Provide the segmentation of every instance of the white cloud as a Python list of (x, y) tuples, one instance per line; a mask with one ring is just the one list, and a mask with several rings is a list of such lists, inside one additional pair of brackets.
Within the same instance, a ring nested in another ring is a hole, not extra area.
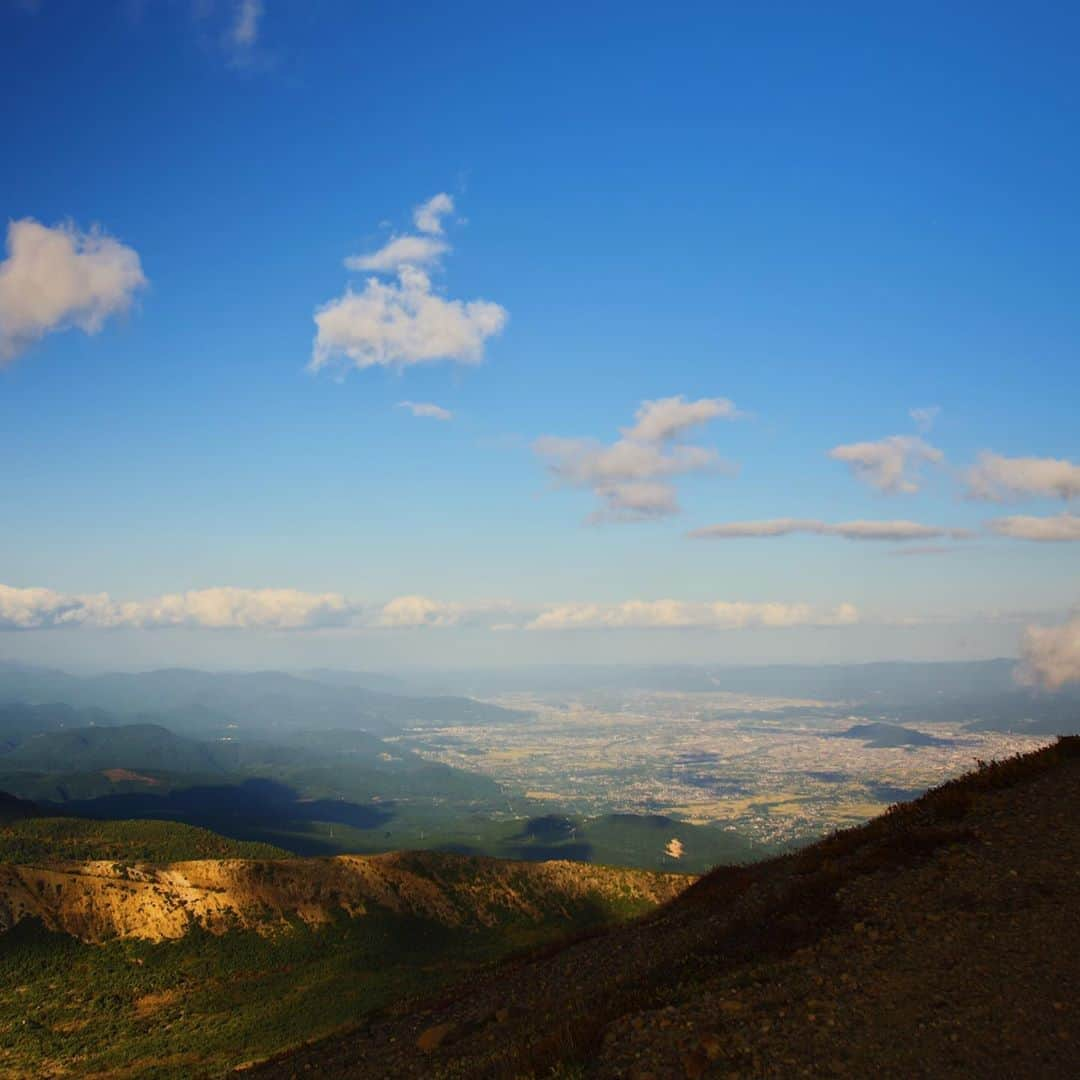
[(442, 217), (454, 211), (454, 202), (451, 196), (445, 193), (439, 193), (415, 208), (413, 214), (414, 223), (421, 232), (437, 235), (443, 234)]
[(228, 32), (229, 43), (235, 48), (241, 50), (251, 50), (257, 42), (259, 30), (259, 23), (264, 11), (262, 0), (237, 0), (233, 21)]
[(108, 318), (129, 308), (137, 291), (147, 285), (136, 251), (99, 231), (80, 232), (70, 223), (49, 228), (29, 218), (9, 222), (7, 237), (8, 256), (0, 265), (0, 364), (10, 360), (34, 342), (50, 333), (75, 327), (90, 335), (99, 332)]
[(1054, 542), (1080, 541), (1080, 517), (1067, 513), (1046, 517), (1017, 515), (995, 519), (988, 523), (989, 528), (997, 534), (1011, 538), (1031, 541)]
[(419, 595), (409, 595), (395, 598), (382, 607), (377, 620), (377, 625), (385, 627), (406, 628), (413, 628), (425, 626), (444, 626), (456, 624), (462, 615), (458, 605), (444, 603)]
[(894, 435), (875, 442), (864, 442), (837, 446), (828, 452), (830, 457), (848, 464), (857, 478), (887, 494), (910, 494), (918, 491), (921, 483), (917, 466), (922, 462), (939, 463), (945, 458), (941, 451), (915, 436)]
[(595, 524), (606, 522), (629, 522), (663, 518), (677, 514), (679, 510), (675, 489), (668, 483), (627, 482), (597, 486), (594, 491), (601, 506), (588, 517), (589, 522)]
[(420, 595), (404, 595), (392, 599), (379, 608), (371, 625), (378, 628), (411, 629), (430, 627), (442, 628), (461, 626), (481, 627), (492, 630), (505, 630), (518, 628), (521, 615), (520, 609), (512, 603), (500, 600), (471, 603), (447, 602)]
[(671, 478), (691, 473), (720, 469), (726, 467), (714, 450), (693, 445), (671, 444), (671, 440), (689, 428), (719, 417), (733, 417), (739, 414), (727, 399), (703, 399), (690, 403), (680, 396), (643, 402), (635, 414), (636, 425), (621, 430), (624, 437), (608, 445), (594, 439), (542, 436), (533, 443), (534, 452), (547, 461), (548, 470), (558, 485), (592, 490), (600, 507), (587, 519), (591, 522), (649, 520), (677, 514), (680, 508)]
[(0, 584), (0, 630), (22, 630), (77, 625), (84, 620), (91, 601), (86, 597), (67, 596), (45, 588), (16, 588)]
[(850, 625), (858, 621), (858, 611), (853, 605), (845, 603), (828, 612), (816, 612), (810, 605), (798, 603), (705, 602), (697, 603), (665, 599), (654, 601), (634, 600), (616, 604), (572, 603), (548, 607), (525, 626), (529, 630), (620, 629), (714, 629), (787, 628), (802, 626), (827, 626)]
[(1011, 458), (989, 452), (982, 452), (976, 465), (967, 470), (965, 477), (967, 487), (966, 494), (969, 499), (989, 501), (1004, 501), (1008, 499), (1026, 497), (1050, 497), (1069, 499), (1080, 496), (1080, 466), (1064, 459), (1026, 457), (1022, 458)]
[(428, 236), (403, 235), (391, 238), (379, 251), (365, 255), (349, 256), (343, 261), (347, 269), (383, 273), (394, 273), (404, 266), (427, 266), (435, 263), (451, 249), (444, 241)]
[(471, 363), (481, 363), (485, 342), (503, 329), (509, 316), (501, 305), (483, 300), (445, 300), (433, 293), (429, 277), (417, 268), (406, 266), (399, 271), (397, 283), (386, 284), (370, 278), (360, 294), (350, 291), (320, 308), (314, 317), (318, 329), (309, 368), (319, 370), (334, 362), (362, 369), (374, 366), (406, 366), (443, 360)]
[(597, 488), (617, 482), (652, 480), (657, 477), (677, 475), (712, 467), (719, 459), (714, 451), (700, 447), (682, 446), (666, 448), (650, 444), (621, 440), (606, 446), (595, 440), (544, 436), (535, 442), (537, 453), (549, 459), (549, 468), (560, 481), (571, 485)]
[(968, 530), (925, 525), (905, 520), (879, 521), (858, 520), (839, 523), (829, 523), (814, 519), (773, 519), (769, 520), (725, 523), (695, 529), (688, 534), (691, 538), (710, 539), (758, 538), (802, 533), (837, 536), (852, 540), (883, 541), (899, 542), (942, 538), (967, 539), (973, 534)]
[(733, 403), (726, 398), (703, 398), (696, 401), (687, 401), (683, 395), (643, 402), (635, 413), (635, 426), (621, 430), (627, 440), (641, 442), (662, 442), (678, 436), (691, 427), (701, 425), (718, 418), (735, 419), (739, 414)]
[[(316, 371), (333, 363), (362, 369), (374, 366), (400, 367), (443, 360), (472, 364), (481, 362), (487, 340), (503, 331), (509, 315), (499, 304), (481, 299), (469, 301), (445, 299), (433, 289), (432, 280), (422, 267), (435, 266), (450, 249), (448, 243), (431, 235), (394, 237), (377, 252), (346, 258), (346, 268), (394, 275), (396, 280), (385, 282), (369, 277), (359, 293), (349, 287), (344, 294), (319, 307), (314, 317), (317, 329), (309, 369)], [(415, 211), (418, 227), (428, 233), (442, 233), (441, 216), (454, 208), (449, 196), (437, 195)]]
[(915, 424), (918, 431), (922, 434), (929, 432), (934, 425), (941, 412), (940, 406), (935, 405), (931, 406), (909, 409), (909, 415)]
[(186, 626), (219, 629), (296, 629), (343, 625), (357, 611), (341, 595), (334, 593), (312, 594), (293, 589), (251, 589), (221, 587), (163, 596), (150, 601), (118, 605), (118, 624), (153, 628)]
[(1025, 632), (1021, 647), (1021, 661), (1017, 673), (1020, 681), (1050, 689), (1057, 689), (1068, 683), (1080, 681), (1080, 615), (1074, 615), (1068, 622), (1056, 627), (1029, 626)]
[(181, 627), (220, 629), (298, 629), (343, 625), (359, 610), (336, 593), (312, 594), (290, 589), (248, 589), (225, 587), (169, 594), (143, 601), (114, 601), (107, 595), (67, 595), (41, 588), (21, 589), (0, 585), (0, 630), (29, 630), (80, 626), (103, 629), (127, 628), (150, 629)]
[(406, 400), (398, 403), (396, 407), (409, 410), (414, 417), (430, 418), (442, 421), (450, 421), (453, 417), (453, 413), (437, 404), (411, 401)]

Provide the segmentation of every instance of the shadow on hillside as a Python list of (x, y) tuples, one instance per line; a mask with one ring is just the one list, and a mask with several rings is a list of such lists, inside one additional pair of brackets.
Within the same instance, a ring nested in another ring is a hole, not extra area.
[(541, 861), (560, 859), (582, 862), (591, 862), (595, 852), (592, 844), (577, 839), (579, 824), (572, 819), (561, 815), (552, 814), (529, 818), (520, 832), (508, 839), (520, 842), (503, 845), (500, 856), (525, 861)]
[(585, 843), (562, 843), (564, 844), (545, 845), (529, 844), (505, 847), (505, 857), (521, 861), (532, 861), (565, 860), (577, 862), (593, 862), (594, 852), (593, 844)]
[(312, 823), (333, 823), (364, 830), (381, 828), (396, 816), (392, 803), (373, 805), (330, 799), (302, 799), (293, 787), (269, 779), (250, 779), (236, 785), (201, 785), (160, 794), (140, 792), (121, 793), (87, 799), (41, 804), (49, 813), (101, 820), (137, 819), (170, 820), (209, 829), (232, 839), (269, 841), (303, 855), (334, 854), (341, 849), (312, 831)]

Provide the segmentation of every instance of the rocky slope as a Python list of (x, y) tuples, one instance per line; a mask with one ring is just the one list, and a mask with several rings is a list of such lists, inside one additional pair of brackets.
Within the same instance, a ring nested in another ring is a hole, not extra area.
[(260, 1077), (533, 1077), (567, 1075), (656, 1080), (672, 1077), (1073, 1077), (1080, 1034), (1080, 814), (1080, 738), (1073, 737), (1037, 753), (988, 767), (794, 855), (749, 867), (719, 869), (645, 919), (503, 966), (438, 999), (384, 1012), (351, 1035), (328, 1040), (258, 1067)]
[(641, 909), (671, 899), (691, 881), (687, 876), (608, 868), (569, 862), (519, 863), (435, 853), (399, 853), (375, 856), (342, 856), (328, 859), (206, 860), (157, 865), (97, 861), (36, 866), (0, 864), (0, 931), (26, 918), (37, 918), (46, 926), (94, 943), (118, 936), (158, 941), (183, 937), (195, 924), (217, 935), (239, 927), (273, 934), (294, 919), (315, 927), (342, 916), (362, 916), (370, 907), (422, 918), (450, 927), (492, 927), (508, 919), (527, 922), (580, 915), (588, 909)]

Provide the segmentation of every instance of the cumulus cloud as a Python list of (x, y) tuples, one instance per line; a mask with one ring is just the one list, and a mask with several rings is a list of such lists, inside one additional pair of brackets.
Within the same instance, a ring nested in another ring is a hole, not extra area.
[(1019, 515), (995, 519), (988, 523), (988, 527), (997, 534), (1015, 539), (1043, 542), (1057, 542), (1080, 541), (1080, 517), (1066, 512), (1055, 516), (1044, 517)]
[(850, 625), (858, 621), (859, 615), (854, 605), (845, 603), (830, 611), (818, 613), (809, 604), (797, 603), (710, 602), (696, 603), (664, 599), (653, 601), (632, 600), (616, 604), (572, 603), (548, 607), (525, 626), (529, 630), (622, 629), (710, 629), (789, 628), (803, 626), (831, 626)]
[(453, 413), (437, 404), (411, 401), (406, 400), (398, 403), (396, 407), (409, 410), (414, 417), (430, 418), (442, 421), (450, 421), (453, 417)]
[(436, 235), (441, 235), (444, 231), (441, 218), (454, 211), (454, 202), (451, 196), (445, 193), (440, 193), (414, 208), (413, 217), (414, 223), (417, 229), (424, 233)]
[(671, 479), (690, 473), (721, 469), (725, 466), (714, 450), (698, 446), (673, 443), (674, 439), (688, 429), (720, 417), (730, 418), (738, 415), (732, 403), (720, 398), (688, 402), (681, 396), (643, 402), (635, 414), (635, 425), (621, 430), (624, 437), (608, 445), (594, 439), (544, 436), (533, 442), (534, 453), (546, 460), (548, 470), (557, 485), (592, 490), (600, 506), (588, 519), (592, 523), (612, 521), (642, 521), (673, 515), (680, 509)]
[(1063, 625), (1053, 627), (1031, 626), (1026, 629), (1021, 643), (1021, 661), (1017, 671), (1017, 676), (1021, 682), (1049, 689), (1057, 689), (1068, 683), (1080, 681), (1080, 615), (1075, 615)]
[(683, 395), (642, 402), (635, 415), (634, 427), (621, 429), (626, 439), (635, 442), (661, 442), (677, 437), (690, 428), (701, 425), (718, 418), (733, 419), (739, 415), (733, 403), (726, 398), (703, 398), (696, 401), (687, 401)]
[(400, 270), (397, 283), (383, 283), (372, 277), (360, 293), (349, 291), (320, 308), (315, 317), (317, 332), (310, 367), (316, 371), (336, 361), (360, 369), (376, 366), (406, 366), (442, 360), (476, 364), (482, 361), (485, 342), (504, 328), (508, 314), (500, 305), (483, 300), (468, 301), (444, 300), (433, 292), (429, 277), (418, 268), (407, 266)]
[(365, 255), (349, 256), (343, 261), (347, 269), (384, 273), (392, 273), (407, 265), (425, 266), (437, 263), (440, 258), (450, 250), (448, 244), (441, 240), (428, 236), (403, 235), (391, 238), (379, 251)]
[(726, 539), (771, 537), (802, 533), (837, 536), (852, 540), (883, 541), (899, 542), (946, 538), (958, 540), (971, 538), (972, 533), (965, 529), (930, 526), (906, 520), (878, 521), (857, 520), (839, 523), (829, 523), (814, 519), (772, 519), (768, 520), (725, 523), (695, 529), (688, 534), (691, 538), (710, 539)]
[(975, 465), (968, 469), (965, 475), (967, 497), (974, 500), (997, 501), (1027, 497), (1052, 497), (1066, 500), (1080, 496), (1080, 466), (1064, 459), (1026, 457), (1012, 458), (984, 451)]
[(922, 462), (939, 463), (945, 458), (941, 451), (915, 436), (895, 435), (877, 441), (840, 445), (829, 451), (829, 457), (847, 464), (858, 479), (886, 494), (910, 494), (919, 491), (921, 483), (918, 467)]
[(107, 595), (66, 595), (42, 588), (16, 588), (0, 585), (0, 630), (31, 630), (81, 626), (102, 629), (130, 628), (151, 629), (182, 627), (216, 629), (264, 629), (287, 630), (343, 625), (359, 610), (336, 593), (313, 594), (291, 589), (248, 589), (225, 587), (169, 594), (143, 601), (115, 601)]
[(435, 266), (450, 249), (448, 244), (430, 233), (442, 233), (441, 216), (454, 206), (448, 196), (439, 195), (416, 209), (415, 218), (425, 235), (396, 236), (376, 252), (346, 258), (346, 268), (393, 276), (394, 280), (384, 281), (374, 276), (365, 281), (360, 291), (350, 288), (318, 309), (314, 317), (317, 329), (309, 369), (315, 372), (331, 364), (362, 369), (374, 366), (404, 367), (443, 360), (469, 364), (481, 363), (486, 342), (504, 329), (509, 315), (499, 304), (481, 299), (467, 301), (446, 299), (437, 292), (425, 267)]
[(940, 406), (934, 405), (932, 406), (914, 408), (909, 411), (909, 415), (915, 424), (918, 431), (923, 434), (929, 432), (934, 425), (941, 412)]
[(28, 218), (9, 222), (7, 237), (8, 256), (0, 265), (0, 365), (11, 360), (30, 345), (52, 332), (75, 328), (92, 335), (100, 331), (107, 319), (128, 309), (137, 291), (147, 285), (137, 252), (97, 229), (82, 232), (69, 223), (50, 228)]
[(90, 608), (95, 602), (100, 603), (102, 598), (68, 596), (45, 588), (17, 588), (0, 584), (0, 630), (25, 630), (77, 625), (84, 621)]

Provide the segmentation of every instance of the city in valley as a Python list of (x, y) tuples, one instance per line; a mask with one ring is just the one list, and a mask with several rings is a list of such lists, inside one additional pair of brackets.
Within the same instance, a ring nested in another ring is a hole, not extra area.
[(831, 702), (725, 693), (598, 692), (581, 694), (508, 694), (492, 703), (531, 713), (529, 720), (411, 729), (397, 741), (432, 760), (485, 774), (505, 785), (510, 795), (563, 812), (593, 815), (615, 812), (664, 814), (689, 823), (717, 825), (768, 847), (808, 840), (828, 831), (862, 822), (894, 803), (970, 770), (975, 764), (1031, 750), (1051, 740), (1035, 736), (967, 729), (968, 717), (947, 723), (895, 723)]

